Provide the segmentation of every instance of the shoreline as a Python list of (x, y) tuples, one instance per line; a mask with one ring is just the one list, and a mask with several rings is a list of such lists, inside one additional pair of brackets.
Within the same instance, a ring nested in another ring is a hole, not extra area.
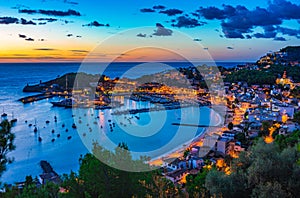
[[(217, 116), (217, 121), (216, 126), (220, 126), (219, 127), (215, 127), (213, 131), (209, 130), (207, 130), (211, 127), (207, 127), (203, 128), (203, 130), (199, 135), (194, 137), (193, 139), (183, 143), (170, 151), (164, 154), (154, 158), (147, 162), (150, 165), (157, 165), (158, 160), (159, 161), (163, 161), (165, 159), (176, 157), (182, 157), (176, 155), (182, 155), (186, 148), (190, 147), (204, 138), (206, 134), (214, 132), (219, 128), (222, 128), (225, 124), (226, 126), (225, 119), (223, 119), (219, 112), (212, 108), (210, 108), (210, 109), (214, 111), (216, 116)], [(224, 123), (224, 125), (220, 125), (223, 123)], [(208, 108), (210, 107), (206, 107)]]

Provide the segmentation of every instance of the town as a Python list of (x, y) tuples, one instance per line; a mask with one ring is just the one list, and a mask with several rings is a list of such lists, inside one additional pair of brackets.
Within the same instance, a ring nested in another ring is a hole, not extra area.
[[(231, 166), (232, 160), (238, 159), (241, 153), (246, 152), (259, 138), (263, 138), (265, 143), (270, 144), (281, 137), (290, 135), (300, 129), (300, 95), (299, 58), (294, 54), (300, 54), (300, 47), (288, 47), (278, 52), (267, 54), (255, 63), (240, 65), (234, 68), (224, 68), (219, 65), (219, 71), (213, 75), (213, 67), (207, 66), (199, 66), (199, 70), (192, 67), (169, 71), (162, 74), (156, 74), (138, 79), (114, 79), (104, 76), (97, 82), (76, 83), (74, 76), (69, 74), (51, 81), (32, 86), (25, 86), (24, 91), (36, 90), (44, 95), (57, 96), (58, 92), (67, 99), (53, 104), (64, 107), (87, 108), (94, 107), (100, 109), (105, 107), (114, 108), (121, 106), (124, 97), (137, 101), (148, 101), (154, 104), (163, 104), (166, 109), (173, 109), (195, 105), (211, 107), (225, 105), (224, 125), (218, 127), (210, 128), (199, 138), (186, 148), (167, 155), (161, 158), (148, 161), (151, 166), (160, 167), (160, 173), (165, 178), (181, 189), (186, 190), (187, 181), (205, 171), (210, 171), (213, 167), (229, 176), (233, 171)], [(118, 115), (128, 113), (132, 114), (151, 111), (159, 111), (159, 108), (144, 109), (127, 111), (114, 111)], [(209, 81), (213, 83), (218, 82), (224, 82), (224, 86), (217, 86), (210, 90), (205, 83)], [(33, 101), (37, 98), (30, 96), (19, 100), (23, 102), (25, 100)], [(162, 83), (151, 82), (159, 77), (161, 82), (168, 82), (168, 86)], [(48, 180), (59, 185), (61, 180)], [(62, 192), (67, 193), (66, 189), (61, 188)], [(72, 99), (69, 104), (64, 101)], [(98, 76), (91, 76), (95, 80)]]

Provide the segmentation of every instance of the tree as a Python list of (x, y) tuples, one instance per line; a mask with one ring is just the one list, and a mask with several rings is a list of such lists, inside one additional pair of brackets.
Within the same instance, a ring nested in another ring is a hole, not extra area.
[[(84, 197), (82, 198), (91, 197), (131, 197), (135, 196), (139, 197), (143, 197), (147, 194), (147, 190), (143, 184), (149, 183), (150, 179), (150, 172), (128, 172), (114, 168), (105, 163), (117, 164), (120, 166), (125, 166), (140, 167), (144, 160), (133, 160), (126, 144), (122, 143), (113, 152), (103, 149), (99, 144), (94, 143), (93, 154), (87, 154), (80, 159), (80, 165), (79, 174), (71, 173), (70, 176), (64, 176), (64, 181), (63, 186), (70, 192), (67, 194), (76, 197)], [(103, 162), (96, 157), (102, 156), (100, 157), (107, 159), (106, 163)]]
[(11, 125), (8, 120), (4, 120), (0, 125), (0, 177), (5, 170), (6, 170), (6, 166), (8, 163), (12, 163), (13, 159), (14, 158), (11, 158), (7, 157), (7, 154), (15, 149), (15, 146), (13, 142), (15, 137), (15, 135), (14, 134), (10, 132), (11, 126)]
[(209, 172), (206, 178), (205, 184), (211, 195), (226, 197), (296, 197), (300, 192), (300, 182), (298, 178), (300, 173), (300, 167), (297, 163), (300, 156), (299, 150), (297, 150), (297, 145), (280, 149), (276, 143), (266, 144), (261, 137), (256, 144), (250, 148), (250, 150), (246, 152), (242, 152), (238, 158), (233, 160), (231, 168), (231, 174), (226, 176), (223, 172), (219, 172), (215, 170)]
[(143, 182), (143, 186), (148, 190), (148, 195), (152, 197), (164, 198), (167, 197), (181, 197), (179, 188), (174, 185), (171, 181), (163, 177), (159, 171), (155, 171), (151, 173), (151, 180), (147, 182)]
[(234, 126), (232, 122), (231, 121), (228, 125), (228, 129), (231, 130), (232, 130)]
[(299, 124), (300, 124), (300, 111), (299, 111), (295, 113), (294, 114), (294, 121)]
[(205, 180), (209, 170), (205, 169), (203, 171), (199, 173), (195, 176), (190, 174), (186, 176), (186, 189), (190, 197), (206, 197), (208, 196), (208, 192), (205, 186)]

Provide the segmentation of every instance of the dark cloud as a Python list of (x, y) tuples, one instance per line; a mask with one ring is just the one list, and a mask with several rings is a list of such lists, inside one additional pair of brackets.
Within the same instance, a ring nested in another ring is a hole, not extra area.
[(36, 23), (30, 20), (31, 21), (27, 21), (26, 19), (21, 18), (20, 21), (21, 24), (24, 25), (36, 25)]
[(62, 20), (65, 24), (72, 23), (74, 23), (74, 21)]
[(199, 13), (204, 17), (209, 20), (216, 19), (225, 19), (226, 17), (225, 13), (224, 11), (220, 9), (215, 7), (211, 7), (205, 8), (201, 7), (200, 9), (195, 12), (198, 12)]
[(158, 36), (171, 36), (173, 32), (172, 30), (165, 28), (162, 24), (158, 23), (156, 23), (156, 27), (158, 29), (156, 29), (154, 34), (153, 32), (153, 35)]
[(31, 38), (27, 38), (24, 40), (29, 41), (33, 41), (35, 40)]
[(268, 10), (270, 10), (270, 12), (274, 13), (277, 18), (288, 20), (293, 19), (300, 19), (300, 14), (299, 9), (300, 11), (300, 5), (297, 5), (285, 0), (275, 0), (269, 4)]
[(78, 50), (74, 49), (76, 50), (70, 50), (68, 51), (79, 53), (88, 53), (90, 51), (84, 50)]
[(19, 9), (19, 13), (33, 14), (40, 13), (36, 10), (26, 9)]
[(206, 24), (204, 23), (199, 21), (193, 18), (185, 16), (179, 16), (181, 17), (177, 17), (177, 18), (175, 21), (177, 22), (172, 24), (173, 27), (177, 27), (181, 28), (182, 27), (189, 28), (193, 28), (199, 26), (203, 26), (201, 25)]
[[(286, 0), (274, 0), (268, 2), (268, 6), (265, 8), (257, 7), (251, 10), (243, 6), (239, 5), (235, 7), (224, 4), (222, 8), (213, 7), (209, 7), (205, 8), (202, 7), (194, 12), (208, 20), (220, 20), (223, 34), (227, 38), (238, 38), (242, 39), (244, 38), (251, 39), (252, 37), (259, 38), (276, 38), (278, 33), (291, 36), (300, 37), (299, 30), (279, 27), (283, 22), (285, 20), (300, 20), (300, 6), (292, 3)], [(263, 32), (254, 32), (257, 27), (263, 28)]]
[(74, 36), (72, 35), (74, 34), (68, 34), (65, 36), (70, 37)]
[(140, 33), (135, 36), (139, 37), (146, 37), (148, 35)]
[(209, 49), (206, 47), (202, 49), (207, 50)]
[(81, 16), (81, 14), (77, 11), (70, 9), (67, 11), (48, 10), (39, 10), (23, 9), (19, 9), (19, 13), (34, 14), (42, 14), (52, 16)]
[(26, 38), (26, 35), (20, 34), (19, 33), (19, 38)]
[(184, 13), (183, 12), (182, 10), (176, 9), (170, 9), (166, 10), (163, 10), (158, 13), (160, 13), (165, 14), (169, 16), (174, 16), (180, 14)]
[(91, 26), (98, 27), (104, 27), (102, 26), (110, 27), (110, 25), (108, 24), (103, 24), (96, 21), (94, 21), (88, 24), (82, 26), (88, 26), (93, 27)]
[(193, 16), (198, 18), (199, 19), (200, 18), (200, 14), (195, 12), (194, 12), (189, 13)]
[(40, 23), (37, 24), (39, 25), (46, 25), (48, 23), (44, 22), (40, 22)]
[(253, 36), (247, 35), (246, 34), (246, 39), (251, 39), (252, 37)]
[(54, 51), (58, 49), (48, 48), (37, 48), (33, 50), (44, 51)]
[(64, 3), (68, 4), (77, 5), (78, 5), (78, 3), (73, 1), (64, 0)]
[(144, 9), (140, 9), (140, 12), (146, 13), (150, 13), (155, 12), (155, 10), (150, 8), (142, 8)]
[(235, 49), (232, 47), (227, 47), (227, 49), (231, 50)]
[(198, 42), (202, 41), (202, 39), (196, 38), (194, 39), (193, 40), (193, 41), (197, 41)]
[(296, 30), (297, 29), (293, 29), (281, 27), (277, 27), (276, 31), (285, 35), (293, 36), (297, 36), (296, 37), (300, 35), (300, 29)]
[(152, 9), (157, 9), (162, 10), (160, 9), (165, 9), (166, 7), (162, 5), (157, 5), (152, 7), (154, 8)]
[(78, 38), (82, 38), (83, 37), (79, 35), (75, 36)]
[(0, 24), (7, 24), (5, 25), (10, 24), (18, 23), (19, 20), (17, 18), (11, 17), (0, 17)]
[(264, 33), (256, 33), (252, 35), (253, 37), (258, 38), (272, 38), (276, 37), (277, 32), (276, 32), (274, 27), (272, 26), (265, 26), (264, 29)]
[(39, 18), (37, 19), (32, 19), (34, 20), (43, 21), (50, 22), (54, 22), (58, 20), (59, 19), (51, 18)]
[(274, 40), (277, 41), (285, 41), (287, 40), (283, 37), (275, 37)]

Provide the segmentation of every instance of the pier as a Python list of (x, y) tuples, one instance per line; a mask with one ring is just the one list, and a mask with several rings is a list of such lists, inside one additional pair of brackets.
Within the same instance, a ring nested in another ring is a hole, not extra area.
[(60, 96), (66, 97), (64, 96), (69, 96), (68, 94), (60, 93), (53, 94), (51, 93), (40, 93), (42, 94), (38, 94), (30, 96), (24, 97), (17, 100), (20, 101), (25, 104), (28, 103), (34, 102), (37, 101), (46, 99)]
[(195, 127), (203, 128), (210, 127), (222, 127), (218, 125), (217, 126), (211, 125), (201, 125), (191, 124), (177, 123), (172, 123), (172, 125), (179, 126)]
[(133, 114), (142, 113), (154, 111), (159, 111), (172, 110), (177, 109), (186, 108), (194, 106), (198, 106), (194, 104), (184, 103), (186, 104), (177, 104), (179, 103), (173, 104), (171, 102), (171, 104), (160, 106), (153, 107), (149, 108), (133, 109), (128, 110), (116, 111), (113, 112), (112, 115), (116, 115)]

